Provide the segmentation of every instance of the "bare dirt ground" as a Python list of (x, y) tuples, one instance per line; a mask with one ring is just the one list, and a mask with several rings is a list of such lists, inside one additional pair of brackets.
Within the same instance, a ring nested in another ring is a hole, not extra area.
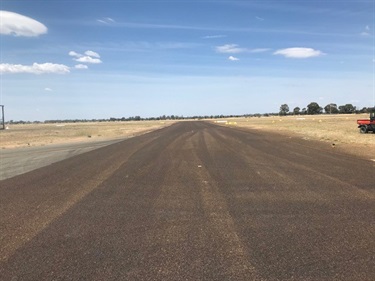
[(174, 122), (169, 121), (134, 121), (130, 122), (107, 122), (73, 123), (51, 124), (41, 124), (9, 125), (9, 129), (0, 131), (0, 149), (16, 148), (34, 146), (45, 146), (51, 144), (60, 144), (78, 142), (91, 142), (114, 139), (120, 139), (135, 136), (168, 126)]
[(334, 149), (340, 151), (354, 155), (367, 158), (375, 159), (375, 134), (360, 134), (356, 122), (357, 119), (369, 119), (368, 114), (355, 114), (351, 115), (322, 115), (314, 116), (308, 115), (304, 116), (268, 117), (261, 117), (225, 119), (226, 123), (222, 120), (218, 120), (222, 125), (236, 127), (258, 129), (263, 131), (274, 132), (292, 137), (296, 137), (308, 140), (315, 140), (325, 142)]

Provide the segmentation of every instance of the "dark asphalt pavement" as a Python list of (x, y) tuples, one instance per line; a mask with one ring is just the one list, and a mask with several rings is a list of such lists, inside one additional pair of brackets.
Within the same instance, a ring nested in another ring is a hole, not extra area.
[(253, 131), (222, 127), (203, 122), (180, 122), (166, 128), (91, 151), (15, 177), (0, 181), (0, 280), (312, 280), (328, 280), (357, 281), (375, 280), (375, 199), (374, 162), (338, 153), (324, 144)]

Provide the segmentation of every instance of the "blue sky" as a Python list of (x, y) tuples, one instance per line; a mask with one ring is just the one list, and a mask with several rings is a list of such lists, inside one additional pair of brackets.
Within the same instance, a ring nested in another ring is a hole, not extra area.
[(180, 0), (166, 1), (87, 1), (27, 1), (1, 0), (0, 5), (0, 78), (1, 104), (5, 104), (7, 120), (31, 120), (125, 117), (139, 115), (143, 117), (166, 115), (204, 115), (278, 112), (280, 105), (287, 103), (291, 110), (297, 106), (302, 108), (311, 102), (317, 102), (323, 107), (332, 102), (340, 105), (351, 103), (360, 108), (374, 105), (375, 81), (374, 71), (375, 63), (375, 1), (350, 0), (346, 1), (302, 1), (184, 1)]

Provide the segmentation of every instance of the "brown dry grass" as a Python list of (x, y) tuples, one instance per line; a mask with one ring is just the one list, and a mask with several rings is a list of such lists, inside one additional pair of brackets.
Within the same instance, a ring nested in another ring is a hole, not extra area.
[(0, 149), (33, 146), (42, 146), (50, 144), (54, 144), (76, 142), (86, 142), (104, 140), (125, 138), (141, 134), (167, 126), (173, 123), (169, 121), (162, 122), (158, 121), (134, 121), (130, 122), (106, 122), (84, 123), (49, 124), (41, 124), (9, 125), (9, 129), (0, 131)]
[(375, 134), (360, 134), (356, 122), (357, 119), (369, 119), (368, 114), (360, 114), (356, 115), (329, 115), (307, 116), (264, 117), (241, 118), (227, 119), (228, 123), (225, 126), (234, 126), (257, 129), (265, 131), (274, 132), (290, 136), (299, 137), (308, 140), (310, 139), (325, 142), (329, 145), (334, 145), (336, 149), (341, 150), (348, 153), (367, 158), (375, 159)]

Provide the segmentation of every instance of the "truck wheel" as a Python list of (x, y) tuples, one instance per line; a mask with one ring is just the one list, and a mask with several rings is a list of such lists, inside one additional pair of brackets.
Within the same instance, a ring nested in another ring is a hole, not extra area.
[(368, 130), (367, 126), (361, 126), (359, 130), (360, 130), (360, 133), (365, 134), (369, 131)]

